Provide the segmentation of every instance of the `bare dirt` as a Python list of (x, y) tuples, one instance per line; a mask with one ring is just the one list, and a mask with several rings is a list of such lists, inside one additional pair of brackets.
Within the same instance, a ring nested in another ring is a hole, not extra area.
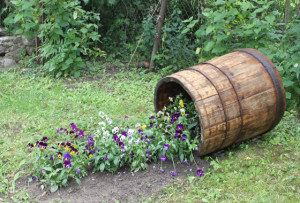
[[(192, 175), (201, 180), (201, 177), (198, 177), (196, 173), (197, 168), (195, 163), (184, 164), (177, 160), (175, 160), (175, 166), (178, 176), (172, 176), (169, 172), (174, 170), (172, 161), (167, 161), (163, 163), (164, 174), (160, 173), (160, 163), (150, 163), (149, 168), (145, 170), (134, 173), (127, 168), (122, 169), (113, 174), (106, 172), (91, 173), (87, 176), (81, 179), (82, 184), (78, 185), (75, 180), (70, 181), (67, 187), (60, 188), (57, 192), (51, 193), (47, 188), (42, 191), (40, 182), (32, 182), (28, 184), (28, 178), (21, 180), (17, 183), (18, 187), (25, 188), (29, 195), (35, 197), (35, 202), (60, 202), (83, 203), (110, 202), (140, 202), (150, 197), (154, 193), (162, 192), (162, 187), (165, 187), (171, 184), (175, 181), (179, 181), (188, 175)], [(204, 172), (209, 166), (208, 162), (197, 157), (196, 160), (198, 167), (204, 169)]]

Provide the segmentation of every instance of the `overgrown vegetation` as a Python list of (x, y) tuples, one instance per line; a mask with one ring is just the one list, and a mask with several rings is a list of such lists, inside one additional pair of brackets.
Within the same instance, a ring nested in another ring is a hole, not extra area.
[[(299, 78), (300, 70), (299, 62), (300, 54), (300, 41), (298, 33), (300, 32), (299, 5), (299, 0), (281, 1), (258, 0), (246, 1), (241, 0), (195, 1), (182, 1), (176, 0), (168, 3), (168, 8), (164, 24), (160, 49), (155, 58), (155, 70), (164, 74), (169, 74), (206, 60), (225, 54), (237, 48), (254, 48), (260, 50), (272, 60), (280, 72), (286, 89), (286, 96), (288, 100), (288, 105), (298, 106), (300, 98)], [(58, 76), (78, 76), (84, 71), (89, 69), (90, 65), (87, 60), (102, 60), (107, 56), (110, 61), (118, 58), (127, 62), (135, 49), (139, 38), (143, 36), (134, 58), (134, 62), (144, 60), (149, 61), (150, 59), (158, 16), (159, 1), (150, 0), (146, 2), (139, 0), (131, 1), (109, 0), (101, 1), (89, 0), (79, 1), (43, 0), (39, 1), (33, 0), (12, 0), (8, 8), (2, 10), (2, 18), (6, 16), (9, 9), (10, 14), (5, 20), (6, 27), (13, 33), (31, 37), (36, 36), (42, 41), (39, 51), (38, 62), (45, 65), (37, 65), (50, 74)], [(36, 67), (35, 56), (32, 56), (27, 66)]]

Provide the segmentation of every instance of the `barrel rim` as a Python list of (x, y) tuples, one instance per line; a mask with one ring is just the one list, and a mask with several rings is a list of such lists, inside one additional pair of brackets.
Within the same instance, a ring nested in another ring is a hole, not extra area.
[[(200, 148), (198, 148), (200, 153), (199, 153), (200, 155), (203, 147), (204, 139), (204, 133), (205, 129), (204, 128), (201, 112), (199, 108), (195, 103), (195, 98), (193, 94), (191, 93), (189, 89), (187, 89), (183, 82), (182, 82), (178, 79), (174, 77), (170, 77), (173, 75), (171, 75), (163, 78), (158, 82), (155, 88), (154, 98), (155, 112), (158, 112), (157, 101), (157, 97), (159, 88), (164, 84), (167, 83), (172, 82), (176, 83), (182, 87), (188, 94), (192, 99), (194, 103), (194, 105), (198, 114), (199, 119), (200, 123), (201, 132), (198, 147)], [(178, 72), (186, 71), (190, 71), (187, 69), (183, 70)]]

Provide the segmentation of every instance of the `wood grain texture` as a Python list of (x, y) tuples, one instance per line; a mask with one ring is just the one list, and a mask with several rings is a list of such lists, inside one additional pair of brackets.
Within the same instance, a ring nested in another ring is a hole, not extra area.
[[(272, 62), (259, 51), (252, 49), (245, 49), (235, 51), (225, 55), (168, 76), (159, 81), (155, 90), (155, 108), (156, 112), (162, 109), (164, 106), (169, 104), (168, 97), (178, 95), (180, 92), (185, 97), (193, 100), (199, 116), (201, 128), (200, 143), (200, 155), (204, 155), (258, 135), (264, 133), (273, 128), (282, 117), (282, 112), (285, 108), (285, 95), (283, 85), (279, 73)], [(281, 92), (282, 95), (277, 95)], [(272, 72), (270, 75), (270, 68)], [(284, 96), (282, 100), (279, 99)]]

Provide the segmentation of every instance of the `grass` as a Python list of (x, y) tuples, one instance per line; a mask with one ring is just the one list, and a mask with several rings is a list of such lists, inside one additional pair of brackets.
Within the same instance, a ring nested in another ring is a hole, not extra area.
[[(56, 128), (67, 127), (72, 121), (85, 130), (91, 129), (93, 124), (97, 123), (97, 116), (99, 111), (104, 111), (114, 119), (121, 119), (126, 115), (130, 117), (133, 122), (142, 122), (148, 115), (154, 111), (153, 96), (155, 85), (162, 76), (155, 74), (146, 74), (140, 71), (120, 69), (120, 73), (112, 74), (107, 73), (105, 67), (100, 67), (100, 71), (96, 74), (70, 79), (54, 79), (50, 77), (43, 77), (36, 74), (22, 72), (17, 69), (0, 73), (0, 183), (0, 201), (8, 197), (9, 192), (14, 194), (14, 201), (28, 201), (31, 197), (24, 191), (15, 191), (15, 183), (17, 179), (29, 173), (29, 155), (26, 150), (26, 144), (44, 136), (51, 137), (55, 136)], [(299, 202), (299, 145), (300, 125), (296, 118), (296, 112), (287, 112), (284, 118), (276, 129), (269, 133), (262, 136), (258, 139), (253, 139), (234, 146), (226, 150), (224, 156), (215, 158), (205, 157), (211, 161), (212, 169), (206, 169), (206, 175), (199, 179), (192, 176), (175, 183), (152, 196), (148, 201), (183, 202)]]
[(299, 194), (300, 176), (299, 157), (300, 135), (300, 124), (296, 117), (296, 111), (286, 112), (280, 124), (271, 132), (254, 139), (233, 146), (225, 150), (225, 156), (218, 158), (204, 157), (210, 160), (211, 168), (207, 170), (206, 175), (202, 178), (187, 177), (187, 179), (183, 179), (179, 182), (164, 189), (164, 191), (156, 194), (155, 200), (161, 202), (299, 202), (300, 198)]
[(111, 75), (105, 71), (105, 67), (100, 67), (102, 71), (100, 71), (92, 76), (86, 76), (79, 79), (74, 78), (70, 79), (55, 79), (48, 77), (42, 77), (35, 74), (23, 73), (18, 70), (0, 73), (0, 152), (0, 193), (7, 195), (9, 191), (14, 193), (14, 182), (27, 171), (21, 169), (25, 169), (29, 164), (27, 161), (30, 155), (26, 151), (26, 147), (27, 143), (32, 142), (44, 136), (51, 138), (56, 135), (56, 129), (63, 127), (67, 127), (72, 121), (81, 128), (88, 131), (93, 123), (98, 123), (96, 119), (99, 111), (103, 111), (114, 119), (121, 119), (125, 116), (129, 116), (132, 121), (137, 121), (142, 122), (148, 115), (154, 111), (153, 98), (153, 91), (157, 82), (162, 77), (156, 74), (146, 74), (134, 70), (128, 71), (123, 70), (119, 73)]

